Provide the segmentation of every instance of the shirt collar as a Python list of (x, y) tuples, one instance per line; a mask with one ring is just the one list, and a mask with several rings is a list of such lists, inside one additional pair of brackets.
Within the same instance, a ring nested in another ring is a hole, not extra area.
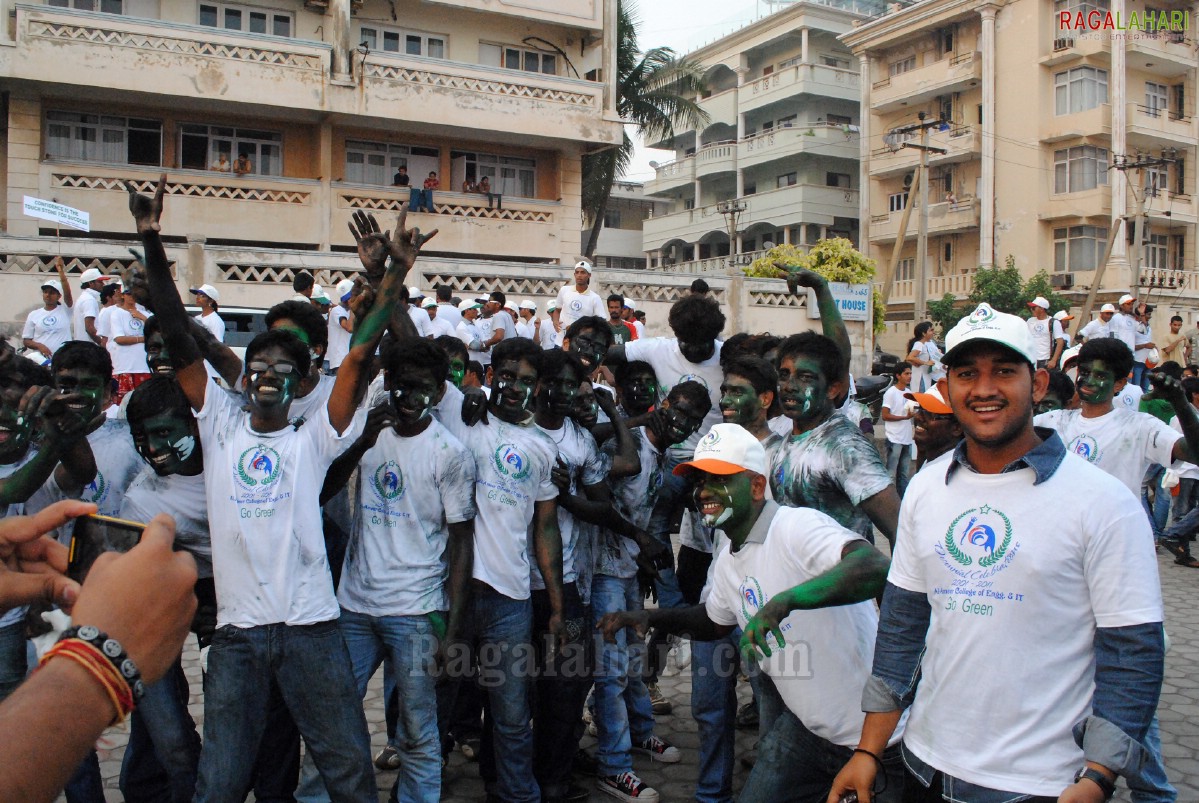
[(775, 501), (768, 499), (759, 516), (745, 540), (746, 544), (753, 543), (760, 544), (764, 543), (772, 522), (780, 507)]
[[(1007, 473), (1031, 467), (1035, 474), (1034, 485), (1038, 485), (1050, 478), (1056, 471), (1065, 457), (1066, 453), (1064, 444), (1056, 431), (1050, 428), (1034, 427), (1035, 433), (1043, 439), (1040, 444), (1004, 467), (1000, 473)], [(978, 473), (974, 467), (970, 464), (966, 455), (966, 443), (964, 439), (955, 448), (946, 472), (945, 480), (947, 485), (959, 467), (963, 466), (973, 472)]]

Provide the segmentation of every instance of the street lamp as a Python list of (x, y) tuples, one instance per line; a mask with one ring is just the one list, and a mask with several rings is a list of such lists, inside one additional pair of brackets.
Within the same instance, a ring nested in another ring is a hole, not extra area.
[(716, 211), (725, 217), (729, 242), (729, 252), (728, 265), (731, 270), (735, 268), (737, 227), (739, 216), (747, 209), (747, 202), (741, 199), (730, 199), (716, 203)]

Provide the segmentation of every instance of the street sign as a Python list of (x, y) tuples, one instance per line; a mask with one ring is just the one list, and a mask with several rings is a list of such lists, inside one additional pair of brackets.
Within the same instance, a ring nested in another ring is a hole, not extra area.
[[(870, 321), (872, 317), (872, 286), (868, 284), (850, 284), (838, 282), (829, 282), (829, 288), (843, 319), (847, 321)], [(810, 288), (807, 306), (809, 318), (817, 320), (820, 316), (814, 292)]]

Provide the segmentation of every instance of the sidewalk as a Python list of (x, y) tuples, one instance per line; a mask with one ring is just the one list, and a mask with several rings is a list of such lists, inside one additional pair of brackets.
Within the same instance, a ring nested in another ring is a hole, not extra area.
[[(1199, 597), (1199, 572), (1174, 565), (1171, 555), (1158, 554), (1170, 644), (1166, 662), (1166, 676), (1159, 708), (1164, 756), (1170, 780), (1177, 787), (1181, 803), (1199, 802), (1199, 618), (1196, 614), (1196, 601)], [(643, 757), (634, 758), (634, 770), (667, 801), (685, 801), (693, 799), (696, 770), (697, 726), (690, 716), (690, 673), (686, 672), (661, 679), (660, 688), (674, 702), (674, 714), (658, 717), (657, 734), (679, 747), (683, 754), (682, 762), (672, 765), (653, 764)], [(485, 798), (482, 783), (478, 778), (476, 767), (456, 751), (444, 776), (443, 800), (449, 803), (477, 803)], [(113, 803), (123, 800), (116, 786), (127, 735), (124, 730), (114, 728), (105, 733), (98, 746), (108, 802)], [(366, 702), (366, 714), (372, 737), (372, 756), (385, 742), (385, 728), (381, 694), (381, 671), (372, 679)], [(198, 657), (191, 637), (185, 659), (185, 670), (192, 687), (191, 711), (198, 723), (202, 721), (202, 698)], [(737, 731), (738, 758), (752, 749), (757, 733), (753, 731)], [(379, 802), (384, 803), (396, 773), (378, 772)], [(748, 772), (737, 762), (733, 790), (739, 790)], [(749, 699), (748, 685), (741, 683), (737, 692), (741, 703)], [(594, 779), (579, 777), (579, 784), (592, 790)], [(583, 747), (593, 750), (595, 739), (584, 736)], [(1115, 800), (1128, 802), (1128, 793), (1122, 787)], [(592, 801), (611, 800), (597, 791), (592, 793)]]

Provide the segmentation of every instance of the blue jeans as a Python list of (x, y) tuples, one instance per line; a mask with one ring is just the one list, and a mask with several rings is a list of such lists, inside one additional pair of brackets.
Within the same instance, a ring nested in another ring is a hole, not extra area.
[(911, 444), (896, 444), (887, 440), (886, 445), (886, 463), (888, 474), (895, 482), (898, 494), (902, 498), (909, 481), (913, 447)]
[(421, 211), (434, 212), (433, 201), (433, 190), (426, 190), (422, 188), (410, 188), (410, 194), (409, 211)]
[[(631, 742), (647, 740), (653, 734), (654, 720), (651, 703), (641, 673), (645, 655), (644, 643), (626, 628), (616, 634), (614, 643), (599, 640), (595, 674), (595, 721), (598, 734), (598, 747), (596, 755), (600, 776), (613, 776), (632, 770)], [(642, 609), (643, 602), (636, 577), (625, 579), (596, 574), (592, 584), (592, 604), (596, 620), (608, 613)]]
[[(377, 617), (343, 609), (338, 623), (351, 660), (360, 700), (365, 696), (369, 680), (386, 658), (390, 661), (400, 701), (395, 744), (401, 756), (400, 774), (397, 779), (395, 797), (404, 803), (419, 801), (434, 803), (439, 800), (441, 785), (440, 743), (437, 724), (435, 658), (438, 643), (427, 615)], [(328, 800), (315, 767), (306, 754), (297, 795), (298, 800)]]
[[(540, 672), (533, 685), (533, 718), (534, 774), (544, 798), (557, 798), (566, 795), (569, 786), (573, 759), (578, 749), (582, 711), (592, 682), (594, 655), (587, 623), (590, 619), (575, 582), (563, 584), (562, 619), (568, 641), (560, 647), (551, 644), (548, 624), (552, 611), (547, 590), (532, 591), (535, 644)], [(552, 659), (549, 650), (552, 646), (554, 651)]]
[[(1158, 465), (1153, 465), (1147, 471), (1142, 483), (1141, 501), (1150, 521), (1153, 533), (1155, 539), (1160, 539), (1166, 527), (1169, 515), (1171, 496), (1170, 492), (1161, 488), (1161, 480), (1165, 472), (1165, 467)], [(1149, 500), (1152, 493), (1152, 502)]]
[(508, 803), (538, 803), (541, 795), (533, 773), (533, 741), (529, 698), (532, 678), (536, 669), (536, 658), (532, 643), (532, 603), (530, 599), (518, 600), (507, 597), (482, 582), (474, 581), (467, 625), (470, 640), (477, 648), (479, 684), (483, 691), (485, 724), (480, 745), (480, 773), (490, 793)]
[[(768, 733), (759, 741), (756, 762), (741, 793), (741, 801), (794, 801), (798, 803), (823, 803), (827, 798), (833, 780), (853, 755), (852, 748), (834, 744), (810, 732), (790, 710), (783, 709)], [(886, 768), (885, 791), (870, 798), (879, 803), (898, 803), (902, 798), (904, 782), (904, 767), (898, 743), (884, 752), (882, 758)], [(884, 777), (876, 780), (876, 788), (883, 787)]]
[(1126, 778), (1133, 803), (1174, 803), (1177, 799), (1177, 791), (1168, 781), (1163, 761), (1162, 755), (1159, 720), (1155, 713), (1144, 740), (1147, 756), (1139, 778)]
[(1132, 379), (1132, 383), (1140, 387), (1145, 391), (1150, 390), (1148, 378), (1151, 371), (1147, 370), (1146, 366), (1144, 362), (1138, 362), (1134, 361), (1133, 366)]
[[(656, 538), (669, 548), (673, 549), (670, 538), (677, 509), (683, 505), (687, 486), (686, 479), (673, 475), (673, 468), (685, 460), (679, 452), (670, 450), (662, 468), (663, 482), (657, 495), (647, 530), (650, 535)], [(660, 570), (655, 582), (659, 608), (681, 607), (685, 604), (673, 569)]]
[(247, 628), (219, 627), (213, 635), (205, 681), (204, 747), (201, 754), (196, 801), (242, 802), (250, 789), (256, 755), (265, 730), (272, 677), (275, 681), (333, 800), (363, 803), (377, 800), (366, 722), (345, 643), (335, 621), (302, 626), (275, 624)]
[(692, 714), (699, 727), (698, 775), (695, 796), (698, 803), (732, 803), (732, 778), (735, 754), (735, 723), (737, 704), (735, 690), (739, 666), (738, 646), (741, 633), (740, 629), (734, 629), (730, 634), (714, 641), (691, 641)]
[(146, 794), (163, 790), (163, 779), (172, 803), (189, 803), (194, 799), (201, 744), (194, 721), (188, 710), (189, 686), (178, 659), (162, 679), (146, 687), (146, 692), (132, 716), (129, 744), (123, 758), (120, 777), (120, 788), (127, 801), (143, 799)]

